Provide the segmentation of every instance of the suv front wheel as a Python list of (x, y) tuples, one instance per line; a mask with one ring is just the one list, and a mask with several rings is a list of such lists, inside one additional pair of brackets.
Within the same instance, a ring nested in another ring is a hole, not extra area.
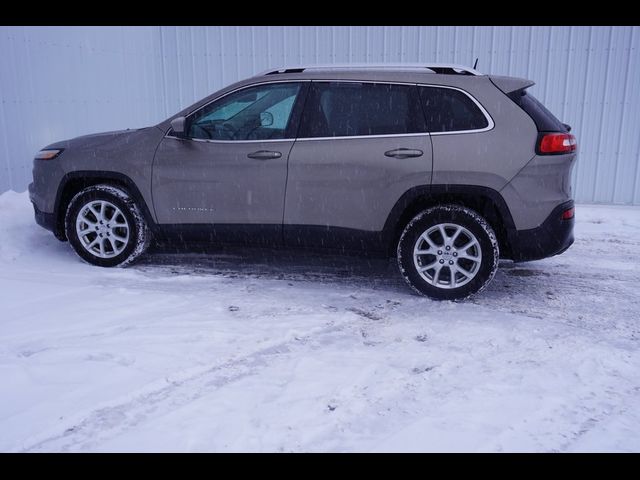
[(86, 261), (94, 265), (105, 267), (124, 266), (133, 262), (147, 249), (150, 241), (150, 233), (141, 211), (129, 194), (120, 187), (103, 184), (88, 187), (74, 196), (68, 206), (65, 218), (66, 235), (77, 254)]
[(397, 249), (397, 257), (400, 270), (407, 283), (420, 294), (439, 300), (460, 300), (480, 291), (491, 281), (498, 267), (499, 255), (498, 243), (493, 229), (481, 216), (471, 209), (457, 205), (443, 205), (430, 208), (422, 212), (412, 219), (405, 228), (400, 238)]

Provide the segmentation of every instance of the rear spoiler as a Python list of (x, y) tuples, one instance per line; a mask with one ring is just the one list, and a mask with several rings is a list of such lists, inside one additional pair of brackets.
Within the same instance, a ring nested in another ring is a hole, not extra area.
[(498, 76), (490, 75), (489, 78), (494, 85), (506, 94), (514, 92), (523, 90), (532, 86), (536, 83), (533, 81), (521, 78), (505, 76)]

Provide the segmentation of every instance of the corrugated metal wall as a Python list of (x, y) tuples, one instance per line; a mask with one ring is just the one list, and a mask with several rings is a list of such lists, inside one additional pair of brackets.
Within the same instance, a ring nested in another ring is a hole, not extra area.
[(42, 146), (53, 141), (87, 133), (156, 123), (200, 98), (236, 80), (275, 66), (326, 63), (367, 62), (450, 62), (470, 65), (479, 56), (479, 71), (525, 77), (538, 82), (531, 91), (559, 117), (573, 126), (580, 144), (580, 158), (573, 175), (577, 201), (640, 204), (640, 91), (636, 86), (640, 75), (640, 27), (361, 27), (228, 27), (0, 27), (0, 156), (0, 192), (10, 189), (23, 190), (29, 181), (32, 154)]
[(31, 180), (32, 159), (35, 152), (49, 143), (88, 133), (154, 124), (165, 115), (159, 42), (161, 32), (155, 27), (0, 27), (0, 192), (10, 189), (23, 191)]

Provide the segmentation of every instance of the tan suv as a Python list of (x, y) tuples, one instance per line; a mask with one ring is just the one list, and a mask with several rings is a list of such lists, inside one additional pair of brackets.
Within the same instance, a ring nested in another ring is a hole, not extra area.
[(341, 251), (363, 251), (396, 256), (404, 277), (417, 292), (438, 299), (460, 299), (479, 291), (493, 278), (500, 256), (518, 261), (537, 259), (561, 253), (572, 244), (574, 206), (571, 198), (570, 171), (576, 157), (576, 141), (563, 124), (525, 90), (534, 82), (518, 78), (484, 75), (470, 68), (452, 65), (308, 67), (271, 70), (226, 87), (153, 127), (85, 136), (49, 145), (36, 155), (30, 192), (37, 222), (69, 242), (82, 259), (99, 266), (123, 266), (142, 255), (151, 239), (296, 247), (324, 247)]

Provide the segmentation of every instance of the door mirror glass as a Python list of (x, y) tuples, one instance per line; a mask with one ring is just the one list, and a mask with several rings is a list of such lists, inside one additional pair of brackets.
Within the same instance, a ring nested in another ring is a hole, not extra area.
[(260, 113), (260, 123), (261, 127), (268, 127), (272, 126), (274, 122), (274, 118), (272, 113), (268, 112), (264, 112)]
[(186, 121), (185, 117), (181, 116), (176, 118), (171, 121), (171, 127), (175, 135), (179, 137), (183, 137), (185, 134), (185, 125)]

